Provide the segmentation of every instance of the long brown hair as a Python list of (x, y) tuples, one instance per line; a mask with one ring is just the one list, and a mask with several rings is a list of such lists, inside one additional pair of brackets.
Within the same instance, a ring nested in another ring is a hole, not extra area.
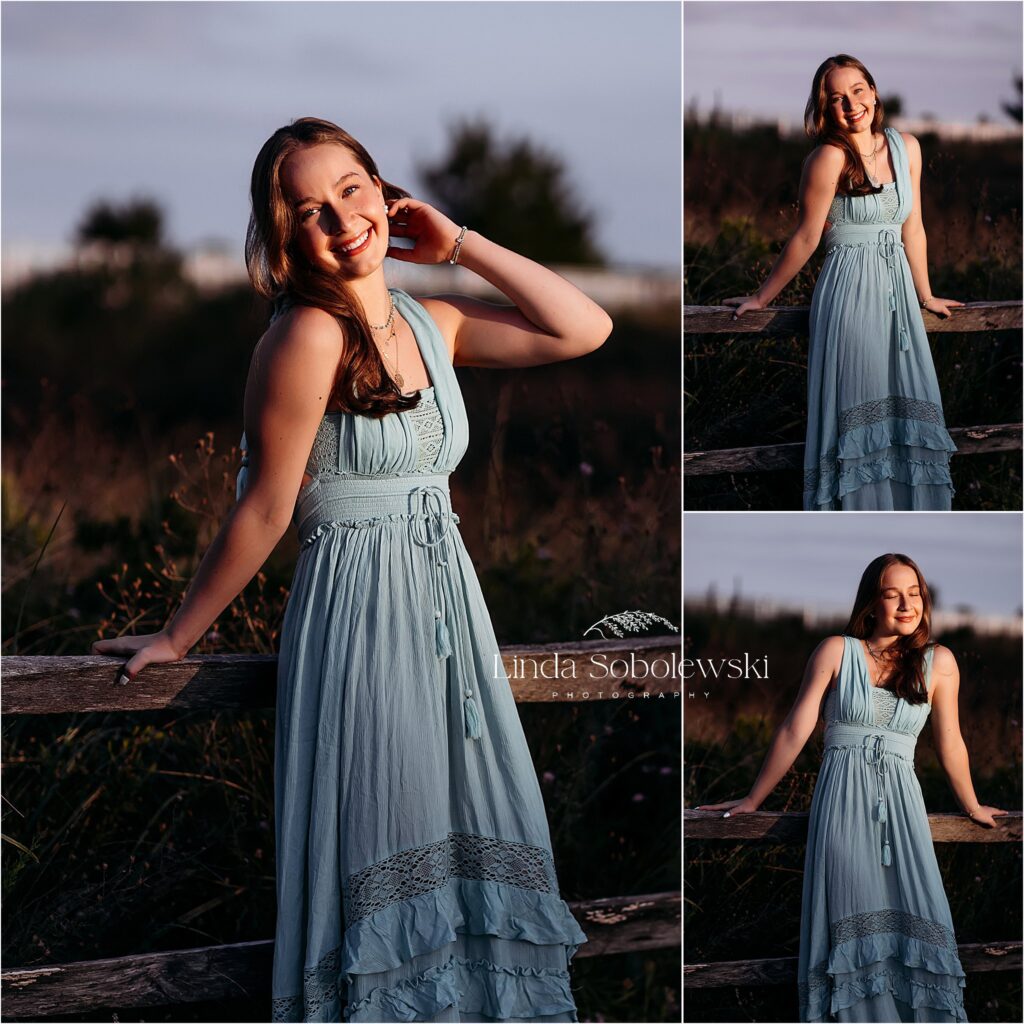
[(924, 661), (926, 652), (931, 643), (931, 621), (932, 601), (928, 585), (919, 568), (907, 555), (896, 553), (887, 553), (874, 559), (865, 569), (860, 582), (849, 621), (844, 632), (850, 636), (865, 640), (874, 632), (876, 606), (881, 596), (883, 574), (892, 565), (904, 565), (913, 570), (917, 577), (922, 600), (922, 615), (917, 628), (910, 636), (900, 637), (890, 646), (893, 669), (885, 687), (912, 704), (927, 702), (927, 688), (924, 675)]
[(297, 216), (285, 197), (281, 182), (281, 167), (288, 156), (301, 149), (324, 143), (343, 144), (367, 173), (380, 181), (385, 201), (406, 197), (410, 193), (382, 179), (370, 154), (354, 137), (330, 121), (304, 116), (275, 131), (262, 147), (253, 166), (251, 181), (251, 212), (245, 241), (245, 258), (250, 280), (258, 294), (273, 301), (277, 310), (289, 305), (310, 305), (327, 311), (339, 322), (345, 336), (345, 354), (338, 367), (329, 398), (342, 410), (377, 418), (418, 405), (421, 395), (404, 396), (388, 373), (379, 350), (373, 340), (364, 311), (343, 278), (313, 266), (299, 254), (296, 242), (299, 225)]
[(860, 154), (853, 142), (850, 134), (841, 128), (831, 113), (826, 84), (827, 75), (836, 68), (856, 68), (864, 77), (865, 82), (875, 93), (875, 104), (870, 129), (872, 135), (881, 128), (884, 117), (884, 108), (871, 75), (861, 62), (848, 54), (839, 54), (828, 58), (816, 70), (804, 114), (805, 133), (818, 145), (831, 144), (840, 147), (844, 153), (844, 165), (839, 180), (841, 188), (846, 195), (859, 195), (876, 194), (883, 189), (871, 186)]

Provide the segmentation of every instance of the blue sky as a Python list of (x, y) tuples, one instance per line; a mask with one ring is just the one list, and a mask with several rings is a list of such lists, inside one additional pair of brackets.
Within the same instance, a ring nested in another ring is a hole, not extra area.
[(882, 95), (901, 95), (906, 116), (916, 118), (930, 113), (942, 121), (975, 122), (981, 113), (998, 123), (1014, 123), (1001, 111), (1000, 100), (1016, 100), (1013, 78), (1022, 71), (1022, 5), (1017, 0), (950, 2), (731, 2), (687, 0), (684, 6), (684, 100), (706, 114), (717, 99), (723, 109), (800, 123), (815, 69), (829, 56), (845, 51), (865, 63)]
[(86, 205), (97, 197), (155, 196), (167, 209), (170, 236), (181, 247), (219, 238), (240, 253), (248, 212), (247, 183), (256, 152), (273, 130), (297, 116), (314, 115), (338, 122), (368, 147), (386, 178), (417, 191), (414, 164), (443, 152), (446, 126), (457, 118), (485, 114), (503, 136), (524, 134), (561, 156), (584, 204), (595, 214), (598, 241), (614, 264), (679, 267), (680, 242), (680, 5), (626, 1), (614, 3), (348, 3), (67, 3), (7, 2), (2, 5), (3, 243), (68, 241)]
[(942, 609), (951, 610), (964, 604), (979, 613), (1007, 616), (1019, 613), (1021, 605), (1022, 521), (1021, 513), (835, 513), (741, 513), (686, 513), (684, 517), (684, 596), (701, 597), (713, 583), (720, 597), (732, 595), (737, 582), (743, 596), (766, 598), (793, 605), (849, 611), (864, 567), (877, 555), (893, 551), (911, 556), (938, 592)]

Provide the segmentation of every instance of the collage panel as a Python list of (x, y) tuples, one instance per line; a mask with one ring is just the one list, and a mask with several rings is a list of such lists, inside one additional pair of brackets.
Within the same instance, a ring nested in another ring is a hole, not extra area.
[(684, 1019), (688, 1021), (967, 1020), (1015, 1021), (1019, 1014), (1020, 976), (1013, 959), (1021, 928), (1021, 589), (1022, 521), (1019, 513), (867, 514), (809, 518), (802, 513), (687, 513), (684, 624)]
[(1022, 500), (1022, 8), (1018, 3), (757, 3), (686, 0), (683, 4), (683, 766), (683, 1020), (688, 1021), (1016, 1021), (1021, 1018), (1021, 776), (1024, 578)]
[[(887, 4), (840, 4), (688, 2), (684, 4), (684, 462), (686, 510), (1015, 510), (1021, 507), (1021, 7), (1003, 3)], [(957, 26), (973, 43), (953, 64), (924, 58)], [(856, 43), (863, 20), (886, 25), (885, 42)], [(901, 61), (900, 47), (922, 57)]]

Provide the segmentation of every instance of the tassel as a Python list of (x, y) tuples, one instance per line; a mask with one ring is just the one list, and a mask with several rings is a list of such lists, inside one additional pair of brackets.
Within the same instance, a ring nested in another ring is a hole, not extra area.
[(892, 862), (891, 848), (887, 840), (882, 849), (882, 866), (890, 866)]
[(883, 799), (879, 798), (877, 806), (877, 820), (881, 823), (885, 823), (887, 819), (885, 805)]
[(240, 500), (246, 488), (248, 474), (247, 465), (244, 461), (242, 467), (240, 468), (236, 477), (236, 502)]
[(436, 618), (435, 633), (436, 649), (437, 653), (440, 658), (447, 658), (452, 654), (452, 650), (449, 632), (443, 619), (440, 615)]
[(908, 351), (910, 346), (908, 333), (905, 328), (900, 328), (899, 335), (899, 346), (901, 351)]
[(464, 708), (466, 728), (466, 737), (469, 739), (480, 739), (482, 734), (482, 728), (478, 710), (472, 696), (467, 696), (464, 702)]
[(896, 304), (894, 292), (891, 289), (888, 294), (889, 310), (894, 312), (896, 309)]

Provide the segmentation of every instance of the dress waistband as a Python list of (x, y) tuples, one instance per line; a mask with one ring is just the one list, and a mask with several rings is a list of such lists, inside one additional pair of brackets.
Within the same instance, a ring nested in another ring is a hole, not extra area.
[[(888, 307), (893, 316), (893, 327), (900, 352), (909, 351), (909, 331), (905, 311), (909, 298), (900, 265), (900, 250), (904, 248), (901, 238), (901, 226), (881, 227), (876, 224), (840, 224), (832, 227), (825, 236), (826, 256), (840, 248), (850, 246), (876, 246), (879, 257), (884, 260), (889, 278)], [(902, 301), (897, 301), (898, 293), (902, 293)]]
[(879, 753), (900, 756), (913, 762), (917, 741), (916, 737), (875, 726), (860, 725), (853, 723), (834, 722), (827, 726), (824, 736), (826, 750), (832, 747), (861, 747), (867, 752), (869, 748), (879, 747)]
[(316, 477), (297, 501), (294, 520), (298, 526), (300, 543), (304, 545), (313, 539), (323, 527), (334, 526), (362, 527), (376, 525), (384, 521), (414, 520), (430, 510), (440, 520), (445, 520), (444, 530), (448, 520), (460, 521), (450, 506), (449, 473), (436, 474), (409, 474), (389, 477), (348, 474), (326, 474)]
[[(453, 652), (448, 616), (445, 583), (452, 587), (448, 533), (452, 525), (461, 521), (451, 507), (448, 474), (411, 474), (391, 477), (327, 474), (315, 478), (297, 503), (295, 517), (299, 525), (300, 548), (305, 548), (329, 530), (349, 528), (372, 528), (387, 522), (407, 522), (412, 541), (427, 550), (435, 630), (435, 650), (440, 659), (448, 659)], [(467, 739), (481, 739), (482, 726), (470, 679), (459, 681), (463, 705), (465, 732)]]
[(891, 865), (893, 856), (888, 836), (886, 799), (887, 791), (886, 781), (890, 766), (885, 761), (887, 755), (894, 756), (910, 762), (912, 767), (916, 741), (916, 737), (873, 726), (834, 722), (827, 727), (825, 733), (825, 750), (847, 748), (857, 749), (863, 752), (866, 763), (875, 768), (878, 797), (875, 807), (875, 819), (881, 825), (881, 865), (887, 867)]
[(826, 250), (833, 246), (854, 244), (869, 245), (887, 245), (892, 243), (902, 248), (901, 234), (902, 225), (892, 225), (844, 223), (832, 226), (823, 238)]

